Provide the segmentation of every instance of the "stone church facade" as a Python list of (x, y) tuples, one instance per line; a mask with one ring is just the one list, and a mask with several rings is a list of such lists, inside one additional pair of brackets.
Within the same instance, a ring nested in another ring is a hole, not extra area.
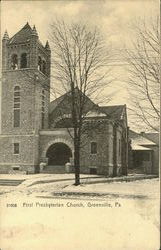
[[(72, 136), (73, 130), (71, 123), (70, 92), (66, 93), (50, 103), (50, 74), (51, 52), (48, 41), (44, 47), (40, 41), (35, 27), (31, 28), (28, 23), (10, 39), (6, 30), (2, 42), (2, 71), (1, 94), (1, 123), (0, 146), (0, 173), (10, 173), (19, 172), (32, 173), (47, 172), (56, 173), (73, 172), (73, 161), (74, 149)], [(85, 131), (82, 137), (82, 144), (80, 161), (81, 165), (80, 172), (91, 174), (102, 174), (112, 176), (116, 176), (120, 174), (127, 174), (128, 162), (128, 131), (126, 109), (126, 105), (112, 106), (99, 106), (93, 103), (87, 96), (87, 105), (84, 124)], [(70, 161), (70, 167), (66, 168), (65, 164)]]

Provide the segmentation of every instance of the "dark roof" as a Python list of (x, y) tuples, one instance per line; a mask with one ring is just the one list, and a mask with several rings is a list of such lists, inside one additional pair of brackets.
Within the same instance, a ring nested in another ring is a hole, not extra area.
[(51, 102), (50, 101), (49, 108), (49, 113), (53, 113), (51, 112), (54, 111), (57, 106), (62, 102), (60, 101), (63, 101), (65, 97), (65, 96), (70, 92), (66, 93), (63, 95), (57, 98)]
[[(71, 90), (67, 92), (63, 95), (59, 97), (50, 103), (49, 108), (50, 115), (53, 112), (57, 106), (61, 104), (60, 103), (64, 101), (66, 97), (70, 97), (71, 93)], [(99, 106), (94, 103), (89, 97), (85, 95), (85, 106), (84, 111), (86, 114), (89, 110), (94, 109), (97, 107), (98, 110), (99, 108)], [(79, 88), (77, 87), (75, 87), (75, 94), (76, 96), (78, 93), (78, 96), (80, 91), (82, 95), (83, 94)], [(68, 101), (70, 101), (69, 99)]]
[(101, 111), (105, 113), (109, 116), (114, 119), (119, 119), (117, 120), (121, 119), (121, 116), (123, 111), (125, 107), (125, 105), (115, 105), (113, 106), (100, 106)]
[[(71, 93), (71, 90), (67, 92), (63, 95), (52, 101), (49, 106), (49, 112), (52, 113), (55, 109), (65, 98), (66, 97), (68, 96), (69, 97)], [(94, 107), (96, 105), (88, 98), (90, 97), (85, 96), (86, 98), (87, 103), (89, 102), (93, 103)], [(81, 92), (78, 87), (75, 87), (75, 93), (76, 95), (77, 93), (76, 91)]]
[(158, 145), (159, 145), (159, 133), (155, 132), (153, 133), (144, 133), (143, 136), (152, 141)]
[(13, 36), (9, 41), (10, 44), (18, 43), (22, 43), (27, 41), (31, 35), (32, 34), (32, 30), (31, 26), (27, 23), (24, 27)]
[[(125, 109), (125, 105), (106, 106), (99, 106), (93, 103), (94, 105), (92, 109), (94, 112), (94, 110), (100, 113), (103, 113), (107, 115), (108, 117), (117, 120), (115, 119), (119, 120), (123, 118), (121, 117), (124, 109)], [(68, 92), (61, 96), (51, 102), (49, 108), (49, 112), (52, 113), (59, 104), (63, 101), (66, 96), (70, 94), (71, 91)], [(92, 102), (87, 96), (86, 95), (87, 100), (88, 100)], [(79, 88), (78, 90), (80, 91)]]
[(152, 145), (155, 146), (156, 144), (155, 142), (151, 141), (152, 140), (146, 138), (140, 134), (135, 132), (131, 130), (129, 130), (129, 138), (131, 139), (132, 143), (132, 149), (134, 145), (146, 146), (150, 145), (148, 146)]

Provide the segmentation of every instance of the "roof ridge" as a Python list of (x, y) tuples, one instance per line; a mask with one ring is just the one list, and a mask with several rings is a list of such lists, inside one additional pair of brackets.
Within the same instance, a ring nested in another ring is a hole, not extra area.
[[(70, 90), (65, 93), (62, 95), (61, 95), (55, 99), (51, 102), (50, 103), (54, 102), (58, 99), (65, 96), (66, 95), (72, 92), (71, 88)], [(80, 92), (81, 90), (80, 91), (78, 87), (75, 87), (76, 90), (77, 88)]]
[(22, 29), (20, 30), (28, 28), (32, 29), (28, 22), (22, 27), (24, 28), (20, 28)]
[[(150, 142), (152, 146), (153, 145), (156, 145), (156, 142), (152, 141), (151, 139), (147, 138), (143, 135), (141, 135), (141, 134), (134, 131), (130, 129), (129, 132), (129, 137), (131, 137), (132, 140), (135, 140), (139, 138), (141, 139), (142, 138), (146, 141), (142, 144), (141, 142), (137, 142), (138, 145), (147, 145), (146, 142)], [(130, 133), (132, 133), (134, 134), (135, 138), (132, 137), (132, 134), (130, 135)]]
[(32, 33), (32, 29), (28, 22), (24, 25), (24, 26), (9, 39), (9, 43), (20, 42), (22, 42), (26, 37), (25, 35), (29, 36), (30, 32)]
[(61, 95), (52, 101), (50, 103), (54, 102), (60, 98), (64, 97), (66, 95), (71, 92), (71, 91), (72, 90), (68, 91), (62, 95)]
[[(52, 109), (52, 104), (54, 106), (54, 104), (55, 104), (59, 105), (62, 101), (63, 103), (64, 98), (69, 95), (72, 91), (71, 89), (65, 93), (57, 98), (51, 102), (50, 103), (51, 108), (50, 112), (52, 112), (56, 107), (57, 106), (53, 107)], [(95, 105), (97, 105), (84, 93), (76, 86), (75, 89), (76, 90), (79, 92), (81, 92), (84, 96), (85, 94), (85, 98), (89, 100), (88, 101), (92, 102), (94, 106)], [(75, 92), (76, 94), (78, 93), (76, 92)]]

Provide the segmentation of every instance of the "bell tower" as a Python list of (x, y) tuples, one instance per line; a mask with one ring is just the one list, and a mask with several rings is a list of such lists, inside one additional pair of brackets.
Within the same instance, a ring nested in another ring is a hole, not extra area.
[[(12, 37), (10, 39), (6, 30), (2, 40), (2, 84), (1, 126), (1, 138), (0, 143), (5, 143), (6, 149), (4, 147), (2, 156), (0, 152), (0, 165), (4, 161), (10, 170), (12, 164), (30, 172), (34, 172), (35, 168), (38, 164), (38, 153), (39, 144), (38, 146), (39, 131), (48, 128), (48, 111), (50, 99), (50, 61), (51, 53), (48, 41), (44, 47), (39, 39), (39, 37), (35, 25), (32, 29), (28, 23)], [(17, 154), (15, 148), (15, 147), (17, 147)]]

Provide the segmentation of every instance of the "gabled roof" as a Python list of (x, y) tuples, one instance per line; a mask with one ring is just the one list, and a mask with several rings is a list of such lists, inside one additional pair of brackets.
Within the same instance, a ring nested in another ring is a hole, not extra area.
[(157, 144), (152, 141), (146, 138), (140, 134), (135, 132), (131, 130), (129, 130), (129, 137), (133, 140), (139, 145), (155, 145)]
[(153, 133), (144, 133), (143, 136), (152, 141), (158, 145), (159, 145), (159, 133), (155, 132)]
[[(90, 108), (86, 110), (87, 112), (86, 118), (87, 117), (106, 117), (111, 118), (115, 120), (121, 120), (123, 117), (123, 113), (125, 109), (125, 105), (106, 106), (99, 106), (95, 104), (86, 96), (87, 102), (87, 104), (89, 100), (93, 105), (92, 109), (90, 109)], [(65, 97), (70, 95), (71, 91), (70, 91), (52, 101), (49, 106), (49, 110), (50, 114), (60, 105), (60, 103), (64, 101)], [(77, 87), (75, 88), (79, 91), (80, 91)]]
[(142, 146), (134, 144), (132, 145), (132, 149), (136, 151), (141, 151), (139, 150), (144, 151), (152, 151), (152, 149)]
[(55, 109), (64, 99), (69, 93), (68, 91), (67, 93), (66, 93), (63, 95), (57, 98), (51, 102), (50, 101), (49, 108), (49, 113), (52, 113)]
[(28, 21), (25, 26), (19, 31), (9, 40), (9, 44), (19, 43), (28, 42), (26, 41), (30, 39), (28, 38), (30, 37), (32, 33), (32, 29), (30, 25), (29, 26)]
[(126, 105), (115, 105), (113, 106), (100, 106), (101, 111), (105, 113), (109, 116), (114, 119), (116, 119), (120, 120), (122, 118), (122, 114), (124, 110), (125, 106)]
[(138, 149), (143, 150), (143, 149), (144, 148), (145, 148), (144, 150), (147, 150), (146, 147), (147, 146), (154, 146), (157, 144), (155, 143), (141, 135), (141, 134), (135, 132), (131, 130), (129, 130), (129, 137), (131, 140), (131, 145), (133, 150), (137, 150), (135, 149), (140, 150)]
[[(71, 90), (67, 92), (63, 95), (57, 98), (51, 102), (49, 106), (49, 110), (50, 114), (60, 105), (60, 103), (64, 101), (66, 97), (70, 97), (71, 95)], [(85, 99), (86, 105), (85, 103), (86, 108), (85, 109), (87, 108), (86, 112), (90, 111), (89, 110), (89, 106), (88, 108), (89, 103), (93, 104), (93, 107), (97, 106), (98, 107), (96, 104), (91, 101), (89, 97), (85, 95)], [(75, 87), (75, 95), (77, 95), (77, 93), (81, 92), (81, 95), (84, 95), (83, 92), (82, 93), (78, 87)]]

